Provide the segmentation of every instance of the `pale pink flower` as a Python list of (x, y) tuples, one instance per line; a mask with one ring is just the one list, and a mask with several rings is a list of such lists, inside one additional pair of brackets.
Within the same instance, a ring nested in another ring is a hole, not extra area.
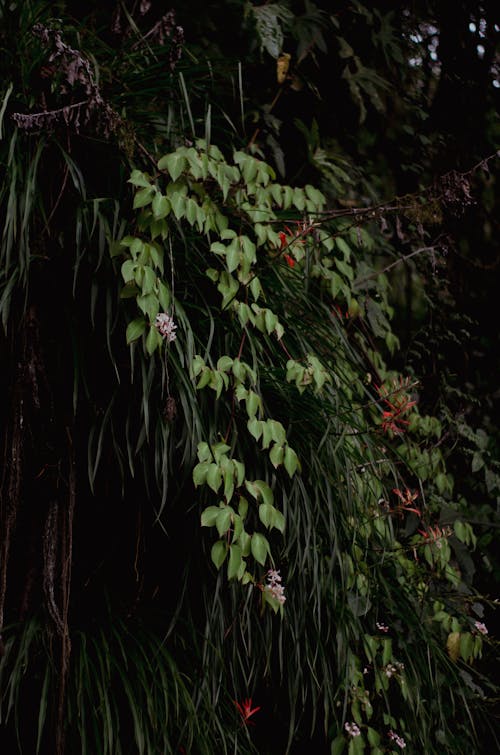
[(267, 573), (266, 577), (267, 581), (265, 588), (273, 598), (277, 600), (282, 606), (286, 600), (286, 597), (284, 595), (284, 587), (281, 583), (282, 580), (280, 575), (279, 570), (274, 570), (270, 569)]
[(381, 622), (376, 622), (376, 626), (378, 630), (384, 633), (386, 633), (389, 631), (389, 627), (383, 623)]
[(475, 620), (474, 625), (477, 631), (484, 635), (488, 635), (488, 630), (485, 624), (481, 622)]
[(388, 735), (389, 739), (393, 740), (402, 750), (406, 747), (406, 743), (403, 737), (400, 736), (396, 733), (391, 730), (389, 730)]
[(355, 737), (360, 736), (361, 732), (359, 728), (356, 723), (352, 722), (346, 722), (344, 726), (344, 727), (347, 732), (351, 737)]
[(155, 326), (163, 338), (169, 343), (173, 342), (176, 338), (175, 330), (177, 329), (172, 316), (166, 313), (159, 313), (156, 317), (155, 322)]

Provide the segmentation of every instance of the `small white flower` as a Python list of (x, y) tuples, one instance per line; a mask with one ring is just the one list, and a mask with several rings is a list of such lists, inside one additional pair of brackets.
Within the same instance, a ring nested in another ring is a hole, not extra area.
[(358, 736), (362, 733), (356, 723), (352, 722), (346, 722), (344, 726), (344, 727), (347, 732), (351, 737), (356, 737)]
[(386, 633), (389, 631), (389, 627), (383, 623), (381, 622), (376, 622), (376, 626), (381, 632)]
[(166, 313), (161, 313), (156, 316), (155, 322), (155, 326), (163, 338), (169, 343), (173, 342), (176, 338), (175, 330), (177, 329), (172, 316)]

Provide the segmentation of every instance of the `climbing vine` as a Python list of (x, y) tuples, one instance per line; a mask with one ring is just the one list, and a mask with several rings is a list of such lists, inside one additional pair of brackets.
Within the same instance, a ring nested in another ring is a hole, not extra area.
[[(437, 418), (418, 413), (418, 383), (390, 372), (373, 338), (392, 350), (398, 343), (390, 328), (391, 311), (385, 274), (367, 275), (366, 259), (358, 266), (355, 249), (375, 244), (374, 229), (330, 219), (323, 194), (312, 186), (292, 187), (278, 184), (273, 169), (255, 155), (236, 151), (229, 163), (217, 147), (199, 139), (194, 146), (182, 147), (160, 159), (156, 175), (134, 169), (129, 180), (135, 190), (136, 231), (113, 244), (112, 254), (122, 258), (123, 297), (134, 299), (141, 314), (136, 318), (130, 304), (126, 340), (171, 369), (177, 354), (191, 350), (184, 364), (198, 396), (209, 392), (215, 415), (220, 401), (228, 408), (222, 419), (198, 444), (192, 475), (196, 491), (206, 490), (200, 524), (216, 532), (209, 555), (217, 570), (226, 564), (226, 577), (256, 590), (265, 604), (283, 616), (291, 582), (283, 584), (279, 569), (289, 534), (289, 514), (277, 503), (301, 487), (310, 467), (294, 448), (293, 423), (279, 410), (280, 420), (271, 414), (268, 394), (291, 387), (293, 403), (314, 400), (328, 427), (333, 416), (343, 450), (361, 461), (348, 467), (336, 483), (347, 488), (346, 526), (351, 529), (351, 544), (338, 553), (350, 613), (365, 625), (359, 647), (348, 650), (345, 693), (352, 720), (332, 734), (332, 752), (394, 752), (415, 741), (406, 714), (394, 716), (384, 704), (388, 696), (406, 707), (412, 700), (409, 652), (401, 640), (401, 618), (393, 615), (393, 624), (373, 603), (380, 569), (397, 573), (404, 600), (444, 660), (472, 662), (481, 656), (484, 632), (481, 623), (468, 618), (468, 601), (448, 595), (462, 583), (452, 552), (475, 543), (471, 527), (456, 513), (437, 523), (444, 497), (451, 498), (454, 486), (441, 449), (442, 426)], [(193, 334), (187, 339), (185, 307), (193, 307), (197, 290), (190, 288), (186, 299), (174, 295), (175, 286), (183, 288), (175, 261), (192, 242), (204, 248), (204, 276), (213, 287), (209, 305), (213, 326), (222, 332), (205, 342)], [(306, 314), (302, 300), (285, 295), (292, 283), (320, 301), (329, 325), (319, 340), (309, 334), (306, 345), (300, 331)], [(250, 472), (249, 453), (263, 472), (258, 479)], [(232, 343), (234, 348), (217, 352), (210, 343)], [(329, 326), (330, 342), (323, 340)]]

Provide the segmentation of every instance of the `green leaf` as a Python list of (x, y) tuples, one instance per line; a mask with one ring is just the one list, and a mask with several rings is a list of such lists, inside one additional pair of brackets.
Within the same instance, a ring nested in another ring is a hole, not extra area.
[(257, 442), (261, 436), (263, 431), (263, 427), (264, 423), (257, 419), (255, 416), (248, 420), (247, 426), (248, 430), (253, 437), (254, 437)]
[(240, 240), (245, 258), (249, 264), (253, 264), (256, 260), (256, 246), (246, 235), (240, 236)]
[(207, 476), (208, 469), (211, 462), (205, 461), (196, 465), (193, 470), (193, 482), (196, 487), (205, 484)]
[(239, 535), (238, 542), (241, 548), (243, 557), (247, 557), (250, 553), (251, 547), (251, 536), (247, 532), (243, 530)]
[(344, 284), (341, 278), (337, 273), (333, 272), (330, 277), (330, 292), (333, 299), (337, 297), (338, 293), (342, 291)]
[(351, 251), (349, 247), (345, 241), (342, 237), (338, 237), (334, 240), (337, 247), (342, 253), (345, 261), (348, 262), (350, 259)]
[(265, 311), (265, 325), (267, 332), (269, 335), (273, 332), (275, 328), (278, 323), (278, 318), (271, 310), (267, 309)]
[(151, 267), (145, 265), (144, 270), (144, 276), (142, 284), (142, 291), (143, 295), (149, 294), (153, 292), (157, 278), (155, 273)]
[(285, 519), (283, 514), (275, 508), (272, 526), (279, 530), (283, 535), (285, 528)]
[(133, 238), (130, 245), (130, 252), (134, 259), (137, 259), (139, 255), (142, 255), (143, 251), (146, 246), (142, 240), (138, 238)]
[(254, 158), (250, 156), (246, 156), (246, 159), (242, 165), (242, 174), (244, 179), (247, 184), (253, 182), (257, 175), (258, 167), (258, 161)]
[(203, 441), (198, 443), (197, 450), (198, 461), (202, 462), (208, 461), (211, 459), (212, 455), (210, 447), (206, 442)]
[(262, 449), (268, 449), (272, 440), (272, 428), (269, 421), (264, 422), (262, 427), (263, 431), (262, 436)]
[(382, 662), (385, 667), (392, 659), (392, 640), (387, 638), (382, 641), (383, 647)]
[(233, 495), (234, 491), (234, 468), (231, 462), (227, 459), (227, 466), (223, 469), (224, 491), (224, 495), (227, 501), (229, 502)]
[(446, 474), (442, 473), (438, 473), (435, 478), (435, 483), (438, 490), (442, 496), (446, 490), (448, 486), (448, 482)]
[(282, 186), (283, 197), (282, 204), (284, 209), (289, 209), (293, 201), (294, 194), (293, 189), (289, 186)]
[(248, 510), (248, 502), (246, 498), (242, 497), (241, 496), (239, 501), (238, 508), (238, 512), (239, 516), (243, 519), (245, 518)]
[(239, 242), (235, 241), (228, 247), (226, 257), (226, 263), (228, 268), (228, 272), (231, 273), (235, 271), (238, 267), (240, 263), (241, 259), (241, 252), (238, 247), (238, 243)]
[(219, 256), (225, 256), (227, 253), (227, 246), (223, 244), (220, 242), (216, 241), (211, 244), (210, 249), (211, 252)]
[(472, 473), (474, 473), (480, 470), (484, 465), (484, 460), (480, 452), (476, 451), (473, 455), (472, 462)]
[(167, 216), (171, 209), (171, 205), (168, 199), (159, 192), (154, 195), (155, 196), (152, 202), (152, 208), (153, 214), (156, 219), (161, 219)]
[(344, 752), (346, 741), (344, 737), (340, 733), (333, 741), (331, 745), (331, 755), (340, 755)]
[(228, 575), (228, 579), (232, 579), (238, 576), (238, 572), (239, 572), (242, 561), (242, 551), (240, 546), (236, 544), (232, 544), (229, 549)]
[(263, 294), (262, 286), (258, 277), (254, 277), (249, 285), (250, 290), (255, 301), (257, 301), (259, 297)]
[(299, 211), (303, 211), (305, 209), (305, 205), (306, 201), (303, 189), (299, 188), (295, 188), (293, 194), (293, 202), (295, 206)]
[(187, 161), (185, 156), (177, 153), (171, 153), (161, 158), (158, 162), (158, 170), (167, 170), (173, 181), (175, 182), (187, 166)]
[(225, 355), (220, 357), (217, 363), (217, 370), (219, 371), (228, 372), (233, 365), (233, 359), (230, 357)]
[(151, 327), (146, 338), (146, 347), (147, 353), (151, 356), (155, 350), (161, 346), (162, 342), (162, 338), (158, 331), (153, 327)]
[(126, 260), (121, 267), (121, 272), (124, 282), (127, 283), (134, 280), (135, 276), (135, 270), (138, 264), (131, 260)]
[(195, 355), (192, 361), (191, 366), (191, 374), (193, 378), (197, 377), (205, 366), (205, 363), (203, 359), (200, 355)]
[(242, 381), (245, 379), (246, 373), (245, 365), (237, 358), (232, 361), (232, 372), (234, 376), (238, 381)]
[(353, 281), (354, 277), (354, 273), (352, 267), (345, 262), (337, 258), (335, 261), (336, 266), (341, 273), (351, 282)]
[(231, 519), (233, 511), (229, 506), (227, 506), (221, 509), (220, 508), (215, 522), (218, 532), (221, 537), (225, 535), (229, 529), (231, 525)]
[(223, 442), (219, 442), (212, 446), (212, 452), (217, 463), (220, 463), (224, 455), (226, 455), (230, 450), (230, 446)]
[(276, 469), (279, 466), (283, 463), (284, 455), (284, 447), (276, 443), (275, 443), (271, 449), (269, 456), (271, 462)]
[(364, 755), (365, 747), (364, 738), (360, 735), (352, 738), (349, 742), (348, 751), (348, 755)]
[(219, 271), (218, 271), (213, 268), (210, 268), (205, 271), (206, 276), (213, 282), (217, 282), (219, 279), (219, 275), (220, 275)]
[(222, 540), (218, 540), (212, 547), (211, 552), (211, 559), (218, 570), (223, 563), (226, 557), (228, 548), (226, 543)]
[(268, 424), (271, 429), (272, 438), (276, 443), (280, 444), (284, 444), (286, 441), (286, 433), (284, 428), (282, 424), (275, 420), (268, 420)]
[(284, 328), (282, 324), (278, 322), (275, 328), (275, 332), (278, 340), (279, 342), (281, 340), (284, 334)]
[(307, 198), (313, 202), (317, 210), (320, 211), (323, 207), (326, 201), (325, 196), (318, 190), (314, 187), (309, 184), (307, 184), (304, 188)]
[(245, 327), (248, 321), (254, 323), (254, 317), (252, 312), (249, 306), (244, 302), (240, 302), (238, 305), (238, 316), (242, 327)]
[(126, 331), (126, 336), (127, 344), (129, 344), (141, 337), (144, 332), (146, 328), (146, 322), (144, 318), (140, 317), (135, 319), (128, 324)]
[(253, 533), (251, 540), (251, 552), (254, 558), (257, 562), (263, 566), (265, 565), (266, 559), (269, 552), (269, 544), (267, 540), (264, 536), (259, 533)]
[(379, 745), (381, 739), (379, 734), (377, 731), (370, 727), (367, 728), (367, 733), (368, 741), (371, 745), (375, 747)]
[(233, 514), (232, 525), (233, 523), (232, 541), (233, 543), (237, 542), (239, 537), (243, 530), (243, 521), (240, 516), (235, 513)]
[(284, 456), (284, 466), (290, 477), (292, 477), (300, 466), (296, 452), (289, 446), (287, 445), (285, 449)]
[(473, 638), (470, 632), (465, 632), (460, 635), (460, 654), (463, 660), (467, 662), (472, 658), (473, 654)]
[(151, 203), (153, 195), (154, 190), (150, 187), (141, 189), (135, 194), (133, 204), (133, 209), (138, 209), (146, 206)]
[(175, 216), (178, 220), (183, 218), (185, 214), (186, 210), (186, 197), (179, 193), (180, 194), (174, 194), (171, 200), (171, 207), (173, 211)]
[(272, 526), (274, 518), (274, 514), (275, 510), (273, 506), (269, 504), (263, 503), (259, 505), (259, 517), (264, 526), (268, 528)]
[(158, 280), (158, 296), (160, 304), (162, 308), (165, 312), (169, 309), (171, 301), (170, 291), (167, 285), (160, 280)]
[(198, 204), (191, 198), (187, 198), (186, 203), (185, 216), (190, 225), (194, 225), (197, 221), (198, 215), (197, 213), (198, 209)]
[(204, 367), (201, 372), (201, 376), (196, 386), (197, 390), (201, 390), (209, 384), (212, 378), (212, 371), (208, 367)]
[(466, 543), (468, 539), (467, 534), (467, 530), (464, 523), (458, 519), (453, 523), (454, 532), (456, 536), (461, 542)]
[(130, 178), (127, 182), (136, 187), (141, 187), (150, 188), (151, 186), (150, 181), (146, 177), (144, 173), (136, 169), (134, 169), (131, 174)]
[(257, 499), (262, 498), (263, 502), (269, 504), (273, 504), (274, 498), (273, 493), (271, 489), (267, 483), (261, 480), (257, 480), (253, 481), (246, 481), (245, 486), (252, 496)]
[(214, 492), (218, 491), (221, 485), (222, 481), (222, 473), (218, 465), (214, 463), (210, 463), (207, 473), (206, 481), (208, 485)]
[(131, 298), (136, 298), (141, 293), (134, 282), (130, 282), (125, 285), (120, 292), (120, 298), (124, 299)]
[[(137, 297), (137, 303), (139, 307), (144, 314), (147, 314), (151, 323), (154, 323), (156, 316), (159, 311), (159, 302), (157, 297), (152, 293), (148, 293)], [(151, 329), (159, 335), (158, 331), (154, 328)], [(161, 335), (160, 338), (161, 343)]]
[(258, 411), (261, 403), (260, 397), (254, 392), (250, 391), (246, 400), (246, 408), (249, 418), (254, 418)]
[(218, 516), (221, 510), (219, 507), (213, 506), (209, 506), (202, 512), (201, 519), (201, 525), (204, 526), (211, 527), (215, 525)]
[(217, 371), (213, 371), (211, 380), (210, 387), (215, 390), (217, 398), (220, 398), (224, 385), (223, 375)]
[(156, 243), (150, 243), (150, 252), (151, 260), (156, 268), (159, 268), (162, 273), (163, 271), (163, 249)]

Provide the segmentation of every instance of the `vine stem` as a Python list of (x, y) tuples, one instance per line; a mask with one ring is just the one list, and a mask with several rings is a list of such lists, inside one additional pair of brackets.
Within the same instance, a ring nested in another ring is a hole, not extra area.
[(293, 358), (291, 354), (289, 352), (282, 340), (281, 339), (277, 342), (281, 345), (280, 346), (290, 360), (293, 360)]

